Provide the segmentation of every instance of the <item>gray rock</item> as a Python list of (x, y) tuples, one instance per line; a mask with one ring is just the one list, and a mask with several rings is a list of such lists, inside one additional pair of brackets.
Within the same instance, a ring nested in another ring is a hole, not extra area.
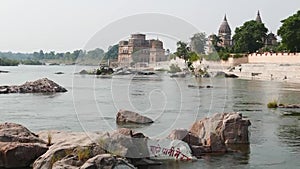
[(81, 169), (100, 169), (98, 168), (112, 169), (117, 168), (122, 166), (122, 169), (135, 169), (135, 167), (134, 166), (130, 164), (126, 161), (120, 158), (117, 158), (110, 154), (101, 154), (87, 160), (80, 168)]
[(13, 123), (5, 123), (0, 125), (0, 167), (9, 168), (16, 168), (27, 167), (31, 165), (34, 161), (36, 159), (41, 155), (45, 153), (48, 149), (45, 142), (37, 137), (38, 136), (31, 132), (26, 128), (21, 125)]
[(54, 82), (46, 78), (44, 78), (31, 82), (27, 82), (19, 86), (14, 85), (12, 86), (0, 86), (0, 94), (9, 93), (46, 93), (63, 92), (67, 92), (67, 90), (61, 86), (60, 86)]
[(173, 130), (169, 135), (168, 138), (172, 140), (181, 140), (189, 144), (190, 145), (194, 145), (201, 146), (202, 144), (202, 143), (201, 139), (197, 136), (193, 134), (186, 129), (177, 129)]
[(121, 110), (117, 113), (116, 118), (116, 122), (119, 124), (129, 123), (142, 124), (146, 124), (153, 123), (153, 120), (147, 117), (146, 117), (134, 112), (125, 110)]
[(248, 138), (249, 133), (248, 128), (251, 124), (249, 120), (244, 118), (238, 113), (235, 112), (231, 113), (223, 113), (215, 114), (211, 117), (196, 121), (192, 126), (189, 132), (199, 137), (201, 141), (204, 146), (209, 146), (211, 152), (226, 152), (227, 150), (228, 144), (249, 144), (249, 136)]

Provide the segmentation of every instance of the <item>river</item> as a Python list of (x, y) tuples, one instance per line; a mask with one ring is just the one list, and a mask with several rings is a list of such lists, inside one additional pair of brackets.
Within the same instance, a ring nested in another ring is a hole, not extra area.
[[(120, 109), (133, 110), (156, 120), (152, 125), (142, 127), (134, 126), (136, 130), (141, 131), (153, 138), (165, 137), (174, 128), (189, 128), (194, 121), (210, 115), (216, 112), (228, 112), (237, 111), (249, 118), (252, 124), (249, 128), (250, 132), (250, 153), (230, 153), (223, 155), (215, 155), (205, 156), (195, 162), (167, 162), (161, 166), (157, 166), (153, 168), (178, 168), (182, 169), (195, 168), (295, 168), (300, 165), (300, 110), (275, 109), (268, 109), (266, 104), (273, 99), (277, 99), (282, 103), (300, 103), (300, 84), (266, 81), (256, 81), (236, 79), (215, 78), (197, 79), (192, 77), (180, 78), (171, 78), (164, 72), (160, 72), (155, 76), (148, 78), (133, 76), (115, 76), (111, 78), (100, 78), (95, 76), (74, 74), (84, 69), (90, 69), (94, 67), (74, 66), (32, 66), (0, 67), (0, 70), (7, 70), (11, 72), (0, 74), (0, 85), (6, 85), (21, 84), (27, 81), (31, 81), (46, 77), (67, 88), (68, 93), (46, 94), (8, 94), (0, 95), (0, 122), (13, 122), (22, 124), (35, 132), (42, 130), (92, 131), (114, 130), (119, 127), (115, 122), (116, 112)], [(189, 84), (206, 86), (210, 84), (214, 88), (188, 88)], [(55, 74), (55, 72), (64, 72), (64, 74)]]

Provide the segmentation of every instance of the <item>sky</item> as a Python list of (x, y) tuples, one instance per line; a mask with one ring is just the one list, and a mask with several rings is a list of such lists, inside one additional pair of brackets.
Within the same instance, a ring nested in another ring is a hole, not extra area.
[[(207, 34), (216, 33), (225, 15), (225, 13), (233, 34), (236, 27), (240, 26), (246, 21), (255, 19), (257, 11), (259, 10), (263, 21), (268, 29), (275, 34), (281, 25), (280, 21), (297, 12), (300, 8), (300, 0), (205, 0), (7, 0), (0, 0), (0, 51), (25, 52), (32, 52), (41, 50), (62, 52), (71, 51), (78, 49), (84, 49), (91, 39), (100, 31), (120, 20), (130, 16), (151, 13), (166, 15), (178, 18), (193, 26), (198, 30)], [(99, 47), (106, 50), (108, 44)], [(168, 44), (171, 49), (176, 44)], [(118, 26), (123, 27), (129, 27), (125, 24)]]

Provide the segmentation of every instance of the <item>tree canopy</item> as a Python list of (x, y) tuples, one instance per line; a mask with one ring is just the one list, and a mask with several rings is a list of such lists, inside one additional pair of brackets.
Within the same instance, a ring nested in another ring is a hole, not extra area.
[(237, 27), (235, 30), (235, 35), (233, 36), (234, 46), (234, 51), (237, 53), (252, 52), (250, 53), (255, 52), (264, 46), (264, 41), (266, 37), (266, 32), (267, 34), (268, 30), (264, 25), (263, 23), (260, 23), (256, 21), (252, 20), (253, 21), (248, 21), (244, 23), (241, 27)]
[(281, 21), (282, 23), (282, 25), (277, 32), (277, 33), (282, 39), (281, 43), (282, 47), (292, 52), (296, 52), (300, 50), (300, 9), (297, 13)]
[(105, 59), (117, 59), (118, 57), (118, 51), (119, 45), (117, 44), (114, 45), (109, 47), (107, 52), (105, 53), (104, 58)]
[(178, 41), (177, 44), (177, 48), (175, 53), (174, 54), (180, 58), (184, 59), (186, 62), (189, 58), (189, 54), (190, 48), (189, 48), (187, 43), (180, 41)]
[(206, 38), (206, 34), (204, 33), (198, 33), (194, 34), (190, 39), (192, 41), (190, 42), (191, 50), (197, 53), (198, 54), (204, 54), (205, 52), (205, 48), (207, 39)]

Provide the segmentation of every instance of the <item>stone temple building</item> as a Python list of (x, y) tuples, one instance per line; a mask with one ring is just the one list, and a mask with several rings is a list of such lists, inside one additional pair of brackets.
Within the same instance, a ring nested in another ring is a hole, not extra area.
[(119, 43), (119, 50), (118, 61), (120, 66), (132, 66), (143, 67), (147, 67), (151, 64), (155, 64), (156, 62), (167, 61), (169, 56), (165, 55), (165, 50), (163, 47), (163, 42), (157, 39), (146, 40), (146, 35), (144, 34), (132, 34), (128, 41), (127, 40), (121, 41)]
[[(265, 47), (273, 46), (277, 44), (277, 40), (276, 35), (271, 32), (269, 33), (268, 33), (266, 38), (264, 39), (263, 40), (265, 44)], [(259, 23), (263, 23), (260, 15), (260, 13), (258, 10), (257, 15), (255, 21)]]
[[(231, 29), (227, 20), (226, 15), (225, 15), (223, 20), (219, 28), (218, 33), (218, 37), (223, 41), (218, 43), (218, 46), (223, 47), (230, 47), (234, 45), (234, 43), (232, 40), (231, 33)], [(269, 33), (268, 33), (266, 38), (264, 39), (263, 40), (265, 44), (265, 47), (268, 47), (273, 46), (277, 44), (277, 40), (276, 35), (271, 32)], [(208, 53), (212, 53), (213, 51), (212, 44), (213, 36), (217, 36), (214, 34), (213, 34), (208, 37)], [(255, 21), (259, 23), (263, 23), (260, 14), (259, 10), (255, 19)]]
[(226, 15), (225, 14), (223, 21), (220, 26), (218, 33), (218, 35), (222, 41), (221, 43), (220, 41), (220, 46), (224, 47), (228, 47), (232, 46), (231, 31), (231, 29), (227, 21)]

